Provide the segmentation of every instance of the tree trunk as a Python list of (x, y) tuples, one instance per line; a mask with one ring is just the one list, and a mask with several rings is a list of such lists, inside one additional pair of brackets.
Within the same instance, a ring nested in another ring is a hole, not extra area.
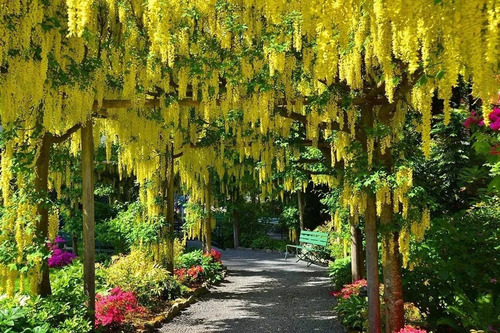
[(211, 211), (212, 203), (212, 199), (211, 186), (210, 173), (208, 177), (209, 177), (206, 190), (207, 191), (206, 200), (206, 217), (205, 222), (204, 237), (205, 241), (203, 245), (203, 252), (206, 253), (210, 253), (211, 251), (211, 243), (212, 225), (211, 227), (212, 215)]
[(78, 256), (78, 236), (74, 235), (72, 237), (72, 253), (76, 256)]
[[(385, 322), (385, 331), (389, 333), (399, 330), (404, 327), (404, 303), (402, 285), (401, 263), (399, 255), (398, 234), (392, 230), (395, 224), (392, 204), (383, 204), (380, 219), (381, 223), (384, 227), (385, 232), (382, 236), (382, 247), (383, 257), (382, 264), (383, 268), (384, 284)], [(377, 152), (377, 159), (383, 161), (388, 172), (393, 171), (393, 162), (391, 150), (389, 149), (383, 154), (379, 149)]]
[(166, 214), (168, 225), (168, 238), (167, 269), (172, 275), (174, 271), (174, 222), (175, 224), (174, 217), (174, 160), (173, 156), (174, 152), (173, 150), (174, 148), (172, 143), (167, 152), (167, 192), (166, 190), (167, 198), (167, 214)]
[(366, 252), (367, 280), (368, 284), (367, 288), (368, 294), (368, 320), (369, 322), (368, 333), (381, 333), (381, 327), (380, 303), (379, 292), (379, 283), (378, 260), (377, 225), (375, 198), (372, 194), (367, 197), (367, 207), (365, 213)]
[(88, 307), (91, 324), (94, 327), (95, 317), (95, 238), (94, 203), (94, 177), (93, 173), (94, 165), (94, 161), (93, 126), (92, 119), (88, 119), (81, 131), (82, 157), (82, 193), (83, 221), (84, 275), (84, 291), (88, 298)]
[[(388, 333), (396, 332), (404, 327), (404, 303), (402, 285), (401, 263), (399, 255), (398, 236), (396, 232), (389, 231), (382, 236), (382, 245), (383, 257), (382, 264), (383, 268), (384, 284), (385, 321), (385, 331)], [(381, 225), (391, 225), (393, 222), (393, 214), (391, 205), (386, 205), (382, 206), (381, 219)]]
[(305, 206), (306, 204), (304, 194), (301, 189), (300, 191), (297, 191), (298, 204), (299, 212), (299, 226), (300, 230), (304, 230), (304, 222)]
[(358, 227), (351, 223), (350, 227), (351, 239), (351, 263), (352, 281), (361, 280), (364, 276), (364, 259), (362, 254), (363, 252), (363, 248), (361, 231)]
[[(36, 207), (37, 209), (37, 216), (39, 216), (39, 220), (36, 226), (37, 227), (36, 234), (39, 241), (44, 245), (48, 237), (49, 214), (48, 210), (49, 206), (48, 201), (48, 177), (50, 157), (51, 140), (51, 136), (49, 133), (45, 133), (42, 139), (42, 143), (40, 148), (40, 152), (36, 161), (35, 168), (35, 189), (38, 199)], [(49, 269), (47, 260), (44, 260), (41, 268), (41, 279), (37, 285), (37, 293), (43, 297), (45, 297), (51, 294), (51, 289)]]
[(233, 232), (234, 248), (238, 248), (240, 246), (239, 241), (240, 230), (239, 219), (239, 214), (237, 209), (235, 208), (233, 208)]

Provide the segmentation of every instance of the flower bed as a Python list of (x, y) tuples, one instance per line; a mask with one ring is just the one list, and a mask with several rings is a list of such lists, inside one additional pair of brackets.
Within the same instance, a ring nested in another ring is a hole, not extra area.
[(96, 313), (96, 325), (105, 331), (125, 330), (130, 327), (134, 330), (147, 330), (172, 318), (183, 308), (194, 301), (194, 295), (208, 290), (206, 286), (223, 280), (223, 269), (220, 252), (214, 250), (209, 254), (204, 254), (199, 250), (179, 255), (176, 259), (174, 275), (170, 275), (166, 269), (147, 260), (147, 254), (135, 249), (129, 255), (116, 257), (109, 266), (100, 268), (98, 273), (106, 286), (112, 289), (97, 296)]
[(106, 327), (108, 330), (113, 331), (123, 325), (130, 318), (137, 314), (143, 314), (147, 311), (144, 307), (140, 306), (134, 293), (130, 292), (125, 292), (119, 287), (112, 289), (108, 295), (96, 295), (96, 308), (95, 312), (96, 320), (95, 324), (97, 328), (102, 327)]
[[(338, 291), (332, 291), (331, 295), (337, 298), (337, 304), (334, 309), (339, 314), (341, 322), (348, 330), (353, 331), (366, 332), (368, 325), (368, 316), (367, 281), (363, 279), (358, 280), (351, 284), (346, 284)], [(422, 324), (422, 316), (420, 310), (412, 303), (407, 302), (404, 306), (405, 310), (405, 320), (410, 323), (397, 333), (427, 333), (422, 329), (416, 328), (416, 326)], [(380, 288), (380, 295), (383, 295), (383, 286), (381, 283)], [(381, 297), (381, 306), (384, 307), (383, 297)]]
[[(162, 266), (154, 263), (146, 253), (139, 250), (133, 250), (130, 254), (117, 256), (107, 265), (97, 265), (96, 270), (96, 327), (98, 332), (132, 332), (149, 330), (171, 319), (185, 307), (194, 302), (196, 297), (208, 291), (208, 286), (223, 280), (225, 272), (222, 265), (220, 252), (214, 250), (206, 256), (200, 250), (180, 255), (176, 258), (177, 274), (172, 275)], [(50, 270), (53, 295), (47, 298), (42, 298), (19, 294), (12, 298), (0, 297), (0, 332), (19, 333), (23, 332), (86, 333), (91, 331), (91, 325), (87, 318), (86, 297), (83, 291), (83, 265), (78, 259)], [(184, 279), (179, 276), (180, 271), (184, 272)]]

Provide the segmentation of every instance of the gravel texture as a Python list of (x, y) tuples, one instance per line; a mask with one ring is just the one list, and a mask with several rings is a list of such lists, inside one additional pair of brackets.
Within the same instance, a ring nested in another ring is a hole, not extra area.
[(285, 261), (282, 254), (253, 251), (222, 250), (222, 260), (228, 268), (228, 275), (222, 284), (211, 289), (211, 293), (202, 297), (171, 322), (162, 327), (161, 332), (189, 333), (208, 332), (250, 332), (254, 333), (267, 332), (343, 332), (341, 325), (335, 318), (332, 310), (335, 300), (330, 294), (329, 280), (326, 268), (313, 265), (307, 268), (307, 263), (301, 261), (297, 262), (293, 257)]

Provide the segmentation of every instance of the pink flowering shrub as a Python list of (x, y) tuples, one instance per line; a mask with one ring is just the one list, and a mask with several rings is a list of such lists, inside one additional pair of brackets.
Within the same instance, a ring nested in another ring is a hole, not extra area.
[(470, 113), (469, 117), (465, 120), (463, 124), (466, 128), (471, 128), (469, 127), (473, 124), (477, 124), (479, 126), (484, 126), (484, 122), (483, 118), (476, 114), (476, 113), (473, 109)]
[(349, 298), (353, 295), (355, 296), (359, 295), (360, 289), (367, 286), (367, 280), (363, 279), (355, 281), (353, 284), (348, 284), (343, 287), (340, 291), (336, 292), (331, 292), (331, 295), (338, 298), (348, 299)]
[[(499, 131), (500, 129), (500, 107), (496, 106), (495, 106), (488, 116), (490, 122), (489, 126), (491, 130), (495, 131)], [(484, 119), (478, 115), (476, 113), (474, 110), (472, 110), (469, 117), (465, 120), (463, 124), (466, 128), (470, 128), (471, 124), (475, 124), (481, 127), (484, 126)]]
[(427, 333), (427, 331), (422, 329), (416, 328), (409, 325), (407, 325), (399, 331), (397, 332), (400, 333)]
[(96, 317), (96, 327), (102, 327), (119, 326), (129, 317), (133, 314), (142, 313), (146, 310), (139, 305), (133, 292), (124, 292), (118, 286), (110, 291), (110, 294), (105, 296), (100, 295), (96, 295), (95, 315)]
[(48, 245), (51, 251), (51, 255), (48, 260), (48, 264), (50, 268), (58, 267), (62, 267), (70, 264), (76, 256), (73, 253), (65, 251), (59, 248), (59, 244), (64, 243), (64, 239), (59, 236), (58, 235), (54, 242), (54, 243)]
[(496, 106), (495, 106), (489, 115), (490, 124), (490, 128), (494, 131), (499, 131), (500, 129), (500, 107)]

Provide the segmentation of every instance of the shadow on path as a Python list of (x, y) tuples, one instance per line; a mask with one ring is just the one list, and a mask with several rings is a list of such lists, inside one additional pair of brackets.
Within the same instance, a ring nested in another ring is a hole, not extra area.
[(223, 251), (222, 260), (228, 267), (228, 275), (225, 282), (214, 288), (210, 294), (206, 295), (161, 329), (161, 332), (305, 332), (343, 332), (341, 325), (337, 322), (332, 311), (335, 299), (329, 295), (330, 288), (326, 267), (308, 266), (303, 262), (297, 262), (292, 258), (285, 261), (281, 255), (262, 252), (246, 251)]

